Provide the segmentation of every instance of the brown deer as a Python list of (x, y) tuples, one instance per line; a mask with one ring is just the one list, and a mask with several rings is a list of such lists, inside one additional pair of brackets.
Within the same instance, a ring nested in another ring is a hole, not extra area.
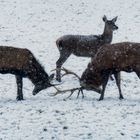
[(51, 84), (50, 81), (52, 80), (53, 76), (54, 75), (49, 76), (45, 71), (44, 69), (36, 59), (32, 53), (27, 49), (16, 48), (12, 47), (4, 46), (0, 46), (0, 73), (4, 74), (11, 73), (9, 74), (14, 74), (16, 78), (17, 88), (17, 100), (23, 100), (23, 96), (22, 89), (23, 83), (22, 79), (24, 78), (28, 78), (31, 80), (35, 87), (33, 91), (33, 95), (35, 95), (42, 90), (52, 86), (54, 87), (56, 85)]
[[(140, 79), (140, 43), (125, 42), (121, 42), (123, 43), (109, 44), (103, 45), (98, 51), (94, 58), (92, 60), (89, 64), (87, 68), (82, 75), (80, 81), (81, 86), (83, 89), (96, 90), (101, 91), (101, 96), (100, 96), (99, 100), (103, 100), (104, 98), (104, 94), (105, 90), (108, 80), (110, 74), (114, 74), (119, 91), (120, 97), (118, 98), (123, 99), (123, 97), (120, 86), (120, 73), (121, 71), (130, 72), (135, 72)], [(100, 86), (102, 86), (102, 91), (100, 88)]]
[(61, 67), (63, 64), (68, 58), (71, 54), (73, 54), (77, 56), (88, 57), (93, 57), (96, 53), (100, 46), (107, 43), (111, 43), (113, 35), (113, 31), (118, 29), (118, 28), (115, 24), (117, 17), (116, 17), (111, 20), (107, 20), (107, 18), (105, 15), (103, 18), (104, 23), (105, 21), (105, 25), (104, 29), (103, 34), (99, 35), (65, 35), (59, 38), (56, 42), (57, 47), (60, 53), (60, 56), (56, 63), (56, 80), (60, 82), (61, 82), (61, 77), (60, 75)]

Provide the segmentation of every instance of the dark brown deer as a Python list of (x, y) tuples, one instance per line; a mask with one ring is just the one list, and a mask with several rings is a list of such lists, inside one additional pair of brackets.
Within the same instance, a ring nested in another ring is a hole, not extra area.
[(113, 35), (113, 31), (119, 28), (115, 25), (117, 18), (118, 17), (116, 17), (111, 20), (107, 20), (107, 18), (105, 15), (103, 18), (104, 23), (105, 21), (105, 25), (104, 29), (103, 34), (99, 35), (86, 35), (88, 36), (82, 35), (65, 35), (59, 38), (56, 42), (57, 47), (60, 53), (60, 56), (56, 63), (56, 80), (60, 82), (61, 81), (60, 70), (61, 72), (61, 67), (63, 64), (68, 58), (71, 54), (73, 54), (77, 56), (88, 57), (93, 57), (96, 53), (100, 46), (107, 43), (111, 43)]
[(49, 82), (51, 81), (53, 77), (53, 75), (49, 76), (45, 71), (44, 69), (39, 63), (31, 52), (27, 49), (16, 48), (12, 47), (4, 46), (0, 46), (0, 73), (4, 74), (11, 73), (9, 74), (13, 74), (16, 76), (17, 88), (17, 100), (23, 100), (23, 96), (22, 89), (23, 83), (22, 79), (27, 77), (28, 78), (31, 80), (35, 87), (33, 91), (33, 95), (35, 95), (42, 90), (52, 86), (55, 86)]
[(99, 99), (99, 100), (103, 100), (104, 98), (104, 94), (105, 90), (108, 80), (110, 74), (114, 74), (119, 91), (120, 97), (118, 98), (123, 99), (123, 97), (120, 86), (120, 73), (121, 71), (130, 72), (135, 72), (140, 79), (140, 43), (124, 42), (123, 43), (109, 44), (104, 45), (100, 48), (95, 56), (89, 64), (87, 68), (82, 75), (81, 79), (80, 80), (81, 87), (85, 88), (83, 89), (96, 90), (100, 90), (100, 86), (102, 86), (101, 95)]

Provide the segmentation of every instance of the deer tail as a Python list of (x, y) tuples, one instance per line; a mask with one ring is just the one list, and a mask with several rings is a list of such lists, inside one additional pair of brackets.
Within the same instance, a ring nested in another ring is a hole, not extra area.
[(59, 38), (56, 42), (57, 48), (60, 50), (61, 49), (63, 45), (62, 44), (62, 40), (60, 39)]

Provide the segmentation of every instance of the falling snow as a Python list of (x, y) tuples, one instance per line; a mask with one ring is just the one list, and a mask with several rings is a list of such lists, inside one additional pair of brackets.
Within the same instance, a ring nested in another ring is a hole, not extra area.
[[(140, 81), (135, 73), (128, 73), (122, 72), (121, 85), (123, 94), (125, 99), (121, 101), (118, 98), (118, 91), (114, 81), (109, 81), (105, 94), (105, 98), (102, 102), (97, 101), (99, 94), (91, 91), (84, 91), (85, 97), (82, 101), (82, 98), (76, 99), (76, 93), (69, 100), (64, 100), (70, 93), (53, 97), (48, 96), (56, 91), (52, 88), (44, 90), (35, 96), (32, 95), (33, 85), (27, 78), (23, 80), (24, 85), (23, 90), (25, 100), (20, 102), (16, 102), (16, 83), (14, 75), (1, 75), (0, 80), (0, 140), (125, 140), (139, 140), (140, 138), (140, 89)], [(119, 16), (116, 23), (119, 28), (113, 35), (113, 43), (127, 41), (140, 42), (140, 14), (140, 0), (106, 0), (102, 1), (96, 0), (68, 0), (70, 1), (62, 0), (0, 0), (0, 35), (1, 33), (0, 44), (22, 48), (26, 48), (30, 50), (44, 67), (47, 73), (52, 74), (51, 70), (55, 68), (55, 64), (59, 56), (59, 52), (56, 46), (56, 40), (61, 36), (67, 34), (97, 35), (102, 33), (104, 26), (102, 19), (103, 15), (106, 15), (110, 19), (116, 16)], [(71, 56), (63, 66), (75, 72), (80, 76), (90, 61), (90, 58), (86, 58)], [(78, 87), (80, 82), (74, 77), (70, 75), (64, 77), (62, 80), (62, 84), (57, 87), (63, 89)], [(57, 83), (55, 79), (53, 83)]]

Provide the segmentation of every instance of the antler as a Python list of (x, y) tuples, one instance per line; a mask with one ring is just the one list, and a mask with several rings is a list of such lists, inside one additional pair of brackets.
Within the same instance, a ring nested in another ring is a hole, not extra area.
[(62, 75), (62, 77), (68, 74), (70, 74), (75, 75), (80, 81), (80, 77), (75, 73), (63, 67), (61, 70), (62, 70), (66, 73)]
[[(78, 79), (79, 81), (80, 79), (80, 77), (75, 73), (63, 67), (63, 68), (58, 69), (61, 70), (65, 72), (66, 73), (62, 75), (62, 77), (68, 74), (70, 74), (75, 75)], [(51, 71), (57, 70), (57, 68), (52, 70)]]
[[(75, 88), (71, 89), (61, 90), (55, 87), (54, 88), (58, 91), (56, 92), (52, 95), (50, 96), (55, 96), (59, 94), (65, 93), (70, 91), (71, 93), (66, 99), (70, 98), (77, 89), (78, 91), (77, 99), (79, 97), (80, 93), (82, 94), (82, 98), (84, 98), (83, 87)], [(61, 70), (65, 72), (66, 73), (62, 75), (62, 77), (68, 74), (71, 74), (77, 77), (79, 81), (80, 79), (80, 77), (75, 73), (63, 67), (63, 68), (58, 69)], [(57, 70), (57, 68), (52, 70), (51, 71)]]
[(78, 91), (77, 99), (79, 96), (81, 91), (82, 97), (83, 99), (84, 97), (83, 88), (82, 87), (69, 89), (63, 90), (57, 89), (59, 88), (54, 87), (57, 91), (52, 95), (50, 96), (55, 96), (59, 94), (65, 93), (70, 91), (71, 93), (66, 99), (70, 98), (77, 89)]
[(82, 96), (82, 100), (84, 97), (83, 88), (81, 87), (79, 88), (76, 89), (76, 87), (74, 90), (72, 89), (71, 93), (66, 99), (70, 98), (76, 90), (78, 90), (77, 99), (79, 96), (81, 91)]

